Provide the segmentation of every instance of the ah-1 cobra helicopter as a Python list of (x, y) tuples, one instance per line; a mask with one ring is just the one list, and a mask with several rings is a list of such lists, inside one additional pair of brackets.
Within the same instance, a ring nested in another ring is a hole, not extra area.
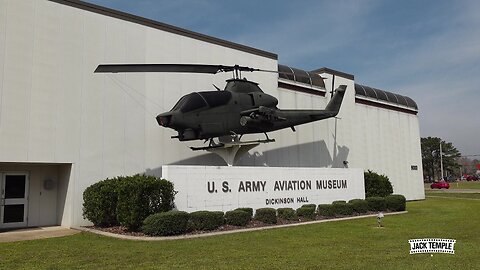
[(214, 143), (213, 138), (229, 137), (234, 136), (236, 142), (245, 134), (264, 133), (267, 139), (260, 142), (271, 142), (275, 140), (268, 138), (267, 132), (288, 128), (295, 130), (295, 126), (333, 117), (338, 114), (346, 89), (346, 85), (340, 85), (324, 110), (283, 110), (277, 108), (278, 100), (274, 97), (263, 92), (257, 83), (241, 78), (241, 72), (246, 71), (250, 72), (257, 71), (278, 73), (276, 71), (262, 70), (237, 65), (233, 66), (194, 64), (107, 64), (98, 66), (95, 72), (100, 73), (137, 72), (167, 72), (190, 73), (204, 73), (215, 74), (221, 72), (233, 72), (234, 78), (227, 80), (224, 91), (210, 91), (194, 92), (181, 97), (170, 111), (159, 114), (156, 118), (159, 125), (176, 130), (179, 134), (171, 137), (181, 141), (200, 140), (210, 141), (209, 147), (196, 148), (192, 147), (193, 150), (205, 150), (222, 145)]

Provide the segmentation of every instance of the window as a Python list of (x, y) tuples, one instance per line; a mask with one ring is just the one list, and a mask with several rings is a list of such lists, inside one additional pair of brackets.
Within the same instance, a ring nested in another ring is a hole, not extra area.
[(211, 107), (215, 107), (227, 104), (230, 100), (232, 96), (231, 92), (227, 91), (210, 91), (206, 92), (201, 92), (197, 93), (200, 94), (208, 104)]
[(204, 107), (208, 106), (207, 105), (204, 99), (197, 93), (192, 93), (190, 94), (185, 96), (186, 100), (184, 104), (181, 105), (180, 110), (182, 112), (188, 112)]
[(182, 112), (188, 112), (204, 107), (208, 106), (207, 105), (204, 99), (200, 94), (195, 92), (184, 96), (180, 99), (172, 109), (171, 111), (175, 111), (179, 110)]

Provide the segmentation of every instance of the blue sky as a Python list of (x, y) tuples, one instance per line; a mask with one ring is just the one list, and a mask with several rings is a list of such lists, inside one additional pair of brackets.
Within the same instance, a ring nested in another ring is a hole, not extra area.
[(339, 0), (333, 1), (311, 0), (288, 1), (282, 0), (244, 1), (180, 0), (86, 0), (92, 3), (137, 15), (278, 54), (280, 63), (306, 70), (328, 67), (355, 75), (355, 82), (408, 96), (415, 100), (419, 107), (421, 137), (434, 136), (452, 142), (463, 155), (480, 155), (480, 1), (472, 0), (401, 0)]

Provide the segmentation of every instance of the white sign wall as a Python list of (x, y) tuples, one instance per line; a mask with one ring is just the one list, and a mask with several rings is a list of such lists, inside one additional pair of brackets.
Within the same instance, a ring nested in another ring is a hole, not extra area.
[(178, 193), (175, 198), (176, 209), (189, 212), (204, 210), (211, 210), (226, 211), (241, 207), (250, 207), (254, 209), (266, 207), (279, 208), (288, 207), (296, 209), (305, 204), (315, 204), (330, 203), (336, 200), (365, 199), (363, 169), (315, 168), (258, 167), (231, 167), (201, 166), (162, 166), (162, 177), (174, 183), (174, 188)]

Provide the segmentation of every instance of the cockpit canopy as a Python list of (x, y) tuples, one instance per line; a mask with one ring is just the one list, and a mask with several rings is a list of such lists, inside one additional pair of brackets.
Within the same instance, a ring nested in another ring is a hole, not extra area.
[(248, 93), (259, 92), (263, 92), (258, 85), (258, 83), (252, 82), (245, 79), (229, 79), (231, 80), (227, 80), (227, 83), (225, 87), (225, 91), (227, 91), (239, 93)]
[(215, 107), (227, 104), (230, 100), (232, 96), (231, 92), (225, 91), (207, 91), (203, 92), (196, 92), (188, 94), (182, 97), (170, 111), (180, 111), (184, 113), (196, 110), (201, 108), (208, 107), (212, 108)]

